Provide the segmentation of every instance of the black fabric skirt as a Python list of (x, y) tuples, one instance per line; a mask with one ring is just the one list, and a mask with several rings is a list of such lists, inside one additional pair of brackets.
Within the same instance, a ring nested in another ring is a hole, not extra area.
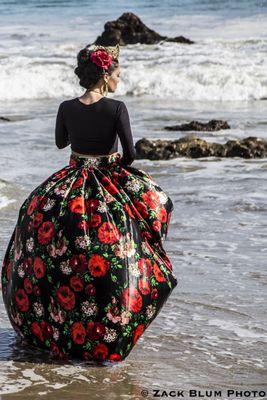
[(177, 284), (171, 263), (163, 247), (163, 242), (166, 238), (173, 206), (171, 199), (156, 183), (150, 175), (143, 170), (121, 164), (121, 154), (117, 152), (109, 155), (93, 157), (81, 157), (71, 153), (68, 165), (55, 172), (31, 192), (20, 208), (17, 222), (5, 253), (2, 271), (2, 290), (4, 303), (12, 326), (21, 337), (33, 345), (51, 352), (52, 357), (63, 359), (76, 358), (84, 360), (121, 361), (129, 354), (139, 338), (157, 315)]

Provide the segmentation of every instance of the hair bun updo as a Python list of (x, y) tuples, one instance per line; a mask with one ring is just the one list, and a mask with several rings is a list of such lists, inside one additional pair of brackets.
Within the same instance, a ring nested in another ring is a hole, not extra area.
[(84, 47), (86, 48), (81, 49), (78, 55), (78, 58), (80, 62), (85, 62), (89, 61), (90, 57), (90, 53), (91, 55), (92, 51), (90, 51), (88, 47)]
[(101, 67), (95, 64), (90, 58), (90, 56), (95, 51), (86, 47), (80, 50), (77, 55), (77, 66), (74, 70), (74, 73), (78, 76), (80, 85), (85, 88), (88, 89), (92, 87), (100, 80), (104, 73), (108, 73), (109, 75), (117, 68), (119, 64), (118, 59), (112, 59), (112, 64), (105, 70)]

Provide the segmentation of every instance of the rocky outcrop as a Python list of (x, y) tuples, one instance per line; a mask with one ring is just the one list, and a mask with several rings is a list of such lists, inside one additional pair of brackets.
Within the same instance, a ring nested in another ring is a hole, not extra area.
[(191, 130), (200, 131), (217, 131), (223, 129), (230, 129), (230, 127), (227, 121), (217, 120), (210, 120), (209, 122), (205, 123), (204, 123), (197, 121), (191, 121), (190, 123), (178, 125), (169, 126), (165, 126), (164, 128), (165, 130), (176, 131), (193, 131)]
[(104, 26), (104, 31), (96, 40), (93, 44), (95, 45), (110, 46), (115, 46), (116, 44), (123, 45), (140, 43), (143, 44), (155, 44), (161, 41), (174, 42), (189, 44), (195, 43), (194, 42), (182, 36), (178, 36), (173, 38), (168, 38), (167, 36), (163, 36), (159, 34), (145, 25), (138, 16), (131, 12), (127, 12), (122, 14), (117, 20), (111, 21), (106, 22)]
[(255, 158), (262, 158), (267, 157), (267, 141), (263, 139), (255, 137), (248, 137), (242, 140), (229, 140), (224, 144), (207, 142), (193, 135), (174, 140), (149, 140), (144, 138), (136, 142), (135, 146), (137, 154), (137, 159), (164, 160), (175, 158), (180, 156), (193, 158), (208, 157), (212, 156), (219, 157), (232, 157)]

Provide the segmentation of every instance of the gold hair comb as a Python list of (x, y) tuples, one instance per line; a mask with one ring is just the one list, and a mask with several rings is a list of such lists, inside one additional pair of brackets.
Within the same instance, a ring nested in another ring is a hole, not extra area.
[(115, 45), (117, 46), (111, 46), (93, 45), (89, 46), (90, 51), (91, 50), (95, 50), (102, 49), (107, 51), (107, 53), (111, 55), (113, 59), (118, 59), (120, 51), (119, 44)]

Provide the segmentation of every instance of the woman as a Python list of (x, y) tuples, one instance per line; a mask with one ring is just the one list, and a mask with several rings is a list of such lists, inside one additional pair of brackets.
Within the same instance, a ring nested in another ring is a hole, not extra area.
[[(18, 219), (4, 257), (2, 272), (3, 299), (11, 324), (20, 336), (34, 346), (49, 350), (53, 357), (106, 361), (122, 361), (130, 352), (139, 338), (157, 315), (177, 283), (171, 263), (162, 246), (162, 238), (166, 237), (173, 205), (171, 200), (146, 172), (131, 166), (135, 153), (128, 112), (124, 102), (106, 97), (107, 91), (115, 92), (119, 79), (120, 69), (118, 60), (119, 50), (118, 44), (115, 48), (99, 46), (83, 48), (77, 55), (78, 64), (75, 71), (86, 91), (81, 97), (63, 101), (59, 106), (56, 122), (55, 135), (57, 148), (63, 148), (71, 144), (70, 163), (54, 173), (32, 191), (20, 208)], [(122, 144), (123, 154), (118, 153), (118, 136)]]

